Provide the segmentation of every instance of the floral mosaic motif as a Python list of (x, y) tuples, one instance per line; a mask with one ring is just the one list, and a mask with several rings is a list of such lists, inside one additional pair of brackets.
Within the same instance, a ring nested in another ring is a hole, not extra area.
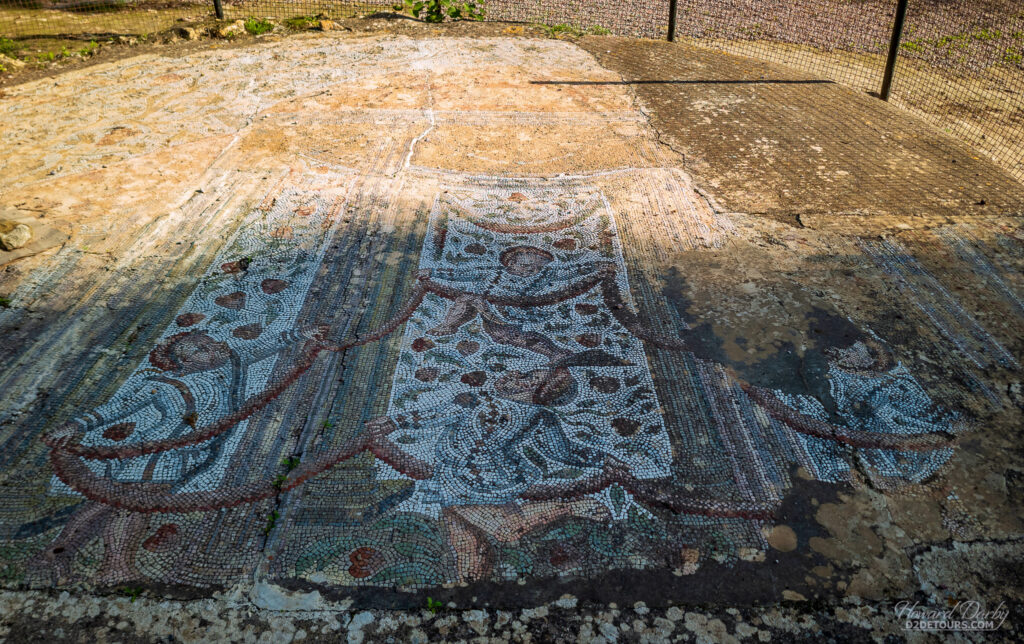
[[(788, 488), (791, 465), (799, 464), (820, 481), (847, 480), (855, 459), (887, 486), (922, 481), (948, 459), (960, 421), (935, 403), (870, 330), (849, 344), (828, 349), (827, 392), (818, 397), (778, 391), (745, 381), (728, 367), (697, 357), (692, 330), (681, 324), (677, 335), (656, 334), (643, 323), (633, 298), (615, 215), (602, 192), (579, 181), (476, 180), (441, 190), (431, 210), (411, 296), (389, 320), (355, 338), (341, 337), (342, 329), (306, 325), (300, 314), (338, 219), (329, 203), (312, 192), (283, 190), (225, 248), (148, 355), (108, 401), (47, 435), (55, 475), (51, 492), (87, 499), (33, 563), (59, 582), (71, 579), (77, 554), (99, 536), (103, 544), (101, 579), (113, 583), (141, 576), (134, 562), (141, 552), (166, 555), (190, 542), (180, 518), (188, 513), (239, 508), (280, 496), (335, 468), (349, 472), (340, 485), (365, 487), (364, 500), (331, 534), (301, 538), (277, 566), (278, 573), (349, 584), (422, 585), (526, 575), (557, 575), (674, 562), (685, 572), (706, 556), (737, 557), (764, 547), (761, 525), (770, 519)], [(228, 461), (249, 458), (238, 453), (251, 416), (291, 388), (323, 353), (343, 353), (401, 332), (385, 414), (339, 433), (330, 445), (288, 465), (287, 474), (241, 483), (225, 475)], [(680, 364), (679, 382), (656, 381), (651, 364)], [(690, 406), (695, 417), (670, 427), (664, 408)], [(276, 513), (260, 530), (268, 537), (275, 528)]]

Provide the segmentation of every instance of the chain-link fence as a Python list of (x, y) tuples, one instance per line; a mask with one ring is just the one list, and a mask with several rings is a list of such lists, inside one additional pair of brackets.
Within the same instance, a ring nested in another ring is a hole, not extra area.
[(3, 53), (11, 53), (19, 43), (28, 44), (32, 41), (54, 39), (87, 40), (122, 35), (140, 36), (160, 32), (171, 28), (181, 19), (199, 19), (213, 16), (212, 0), (0, 0), (0, 38), (7, 39)]
[[(1019, 0), (909, 0), (895, 61), (890, 100), (970, 144), (999, 163), (1019, 179), (1024, 180), (1024, 3)], [(779, 63), (877, 95), (881, 90), (898, 0), (678, 0), (676, 40)]]
[[(485, 20), (545, 24), (555, 33), (605, 33), (652, 38), (668, 38), (671, 4), (676, 5), (673, 36), (679, 41), (784, 64), (812, 75), (875, 94), (880, 93), (899, 0), (633, 0), (626, 2), (583, 0), (490, 0), (484, 4)], [(964, 140), (1024, 181), (1024, 3), (1019, 0), (909, 0), (904, 27), (899, 40), (890, 100)], [(84, 40), (160, 32), (182, 23), (215, 18), (215, 0), (0, 0), (0, 56), (17, 57), (34, 42), (58, 39)], [(300, 28), (314, 23), (318, 16), (340, 19), (393, 10), (394, 2), (347, 0), (221, 0), (219, 12), (224, 19), (269, 18)]]

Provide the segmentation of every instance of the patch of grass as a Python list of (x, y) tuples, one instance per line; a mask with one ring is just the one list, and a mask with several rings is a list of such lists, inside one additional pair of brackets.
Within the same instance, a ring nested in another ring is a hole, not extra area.
[(561, 24), (549, 25), (540, 25), (548, 37), (558, 37), (563, 35), (567, 35), (575, 37), (581, 36), (584, 32), (579, 28), (573, 25), (566, 23), (559, 23)]
[(11, 299), (5, 296), (0, 296), (0, 307), (5, 308), (10, 308), (12, 301)]
[(916, 40), (908, 40), (900, 44), (901, 49), (911, 52), (915, 53), (923, 51), (924, 47), (922, 41)]
[(17, 43), (10, 39), (4, 38), (0, 38), (0, 55), (15, 58), (20, 47)]
[(80, 56), (84, 57), (92, 55), (100, 47), (97, 41), (93, 40), (87, 45), (81, 49), (77, 52)]
[(274, 27), (273, 23), (264, 19), (260, 20), (250, 17), (245, 21), (244, 26), (246, 31), (253, 35), (260, 35), (272, 31)]
[(98, 42), (93, 40), (79, 50), (72, 50), (66, 44), (58, 51), (47, 51), (37, 54), (36, 57), (40, 62), (51, 62), (62, 59), (69, 58), (76, 56), (83, 57), (87, 57), (93, 55), (100, 46)]
[(567, 23), (562, 23), (553, 25), (540, 25), (548, 37), (558, 37), (564, 35), (575, 37), (581, 36), (585, 34), (594, 35), (609, 35), (612, 31), (600, 25), (595, 25), (586, 29)]
[(754, 23), (748, 27), (740, 27), (739, 31), (755, 39), (762, 35), (766, 32), (764, 27), (759, 23)]
[(1017, 65), (1024, 64), (1024, 53), (1009, 47), (1005, 52), (1003, 60), (1006, 63)]
[(991, 30), (987, 28), (983, 28), (972, 33), (974, 39), (981, 41), (989, 41), (1001, 38), (1002, 34), (1001, 30)]
[(311, 29), (318, 25), (319, 19), (314, 16), (295, 16), (284, 21), (285, 26), (294, 30), (304, 30)]
[(949, 53), (954, 49), (964, 49), (968, 47), (968, 40), (969, 36), (965, 34), (959, 34), (955, 35), (945, 35), (934, 41), (935, 46), (941, 48), (946, 47)]
[(446, 18), (452, 20), (482, 20), (485, 14), (484, 3), (477, 0), (404, 0), (404, 4), (397, 4), (392, 7), (395, 11), (408, 11), (410, 15), (429, 23), (442, 23)]

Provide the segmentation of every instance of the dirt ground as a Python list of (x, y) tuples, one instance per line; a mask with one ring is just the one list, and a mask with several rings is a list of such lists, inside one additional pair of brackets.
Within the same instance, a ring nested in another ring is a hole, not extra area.
[(637, 92), (666, 141), (674, 142), (698, 176), (727, 209), (773, 216), (787, 222), (846, 230), (857, 219), (860, 232), (931, 225), (945, 217), (1019, 214), (1023, 196), (1022, 185), (979, 155), (907, 114), (864, 93), (852, 91), (839, 84), (819, 81), (817, 75), (738, 56), (709, 52), (703, 47), (682, 48), (669, 43), (609, 38), (586, 38), (581, 45), (637, 86)]
[(28, 245), (0, 253), (0, 579), (0, 634), (12, 641), (658, 641), (940, 641), (948, 628), (965, 641), (1017, 640), (1021, 630), (1021, 513), (1024, 322), (1024, 188), (1004, 171), (937, 130), (863, 94), (745, 58), (675, 44), (592, 36), (568, 42), (507, 25), (398, 26), (381, 19), (352, 30), (218, 42), (127, 44), (4, 89), (0, 99), (0, 219), (32, 228)]
[[(995, 0), (988, 3), (957, 3), (951, 7), (928, 3), (916, 5), (907, 25), (892, 94), (892, 102), (962, 140), (1020, 179), (1024, 176), (1024, 108), (1019, 99), (1024, 83), (1021, 55), (1024, 44), (1024, 17), (1011, 3)], [(764, 4), (764, 0), (751, 0), (752, 4), (694, 5), (682, 3), (676, 38), (689, 44), (777, 63), (874, 95), (880, 87), (893, 8), (884, 3), (839, 4), (814, 0), (801, 3)], [(124, 55), (129, 44), (139, 52), (177, 42), (183, 26), (203, 35), (239, 19), (260, 18), (274, 22), (274, 36), (316, 27), (316, 20), (284, 26), (307, 6), (270, 2), (226, 5), (227, 22), (217, 24), (207, 4), (154, 5), (127, 12), (78, 12), (0, 7), (0, 32), (19, 36), (0, 52), (0, 87), (64, 69)], [(664, 38), (664, 8), (657, 2), (636, 2), (628, 17), (613, 4), (575, 13), (574, 7), (557, 7), (557, 11), (520, 2), (491, 4), (488, 14), (495, 24), (448, 27), (466, 33), (508, 35), (509, 23), (517, 34), (552, 35), (551, 24), (570, 36), (591, 28), (612, 30), (615, 34)], [(394, 13), (390, 6), (346, 3), (318, 3), (318, 15), (330, 16), (341, 29), (372, 33), (387, 24), (393, 33), (422, 33), (431, 27)], [(246, 40), (243, 33), (233, 39)]]
[[(1024, 70), (995, 65), (973, 74), (964, 74), (916, 60), (902, 58), (895, 76), (890, 102), (951, 135), (969, 143), (971, 147), (987, 156), (1019, 179), (1024, 175), (1024, 107), (1018, 99), (1024, 86)], [(877, 96), (885, 62), (885, 55), (834, 50), (826, 51), (803, 45), (764, 41), (746, 41), (684, 38), (680, 40), (690, 45), (783, 64), (815, 78), (826, 78), (869, 95)]]

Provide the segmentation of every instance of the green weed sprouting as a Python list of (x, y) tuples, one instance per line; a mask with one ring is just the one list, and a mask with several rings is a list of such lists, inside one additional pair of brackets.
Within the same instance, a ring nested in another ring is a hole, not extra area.
[(126, 586), (118, 589), (118, 593), (122, 595), (130, 598), (130, 602), (134, 603), (141, 594), (143, 589), (139, 587), (130, 587)]
[(274, 26), (270, 21), (264, 19), (258, 20), (256, 18), (250, 17), (244, 23), (244, 27), (247, 32), (253, 35), (260, 35), (273, 30)]
[(0, 38), (0, 55), (1, 55), (13, 58), (15, 57), (20, 48), (16, 42), (10, 39), (4, 38)]
[(427, 599), (427, 607), (430, 612), (435, 614), (444, 607), (443, 603), (432, 598), (428, 596)]
[(295, 30), (302, 30), (309, 29), (317, 25), (319, 21), (315, 16), (296, 16), (285, 20), (284, 23), (288, 28)]
[(268, 516), (267, 523), (262, 532), (263, 532), (264, 536), (268, 536), (275, 526), (277, 520), (280, 516), (277, 510), (273, 510)]
[(414, 17), (429, 23), (441, 23), (447, 18), (453, 20), (482, 20), (485, 14), (484, 2), (473, 0), (404, 0), (403, 4), (392, 6), (397, 11), (407, 11)]
[(545, 32), (550, 37), (557, 37), (563, 35), (567, 35), (577, 37), (583, 35), (584, 32), (579, 28), (573, 25), (566, 23), (561, 23), (554, 25), (541, 25)]

